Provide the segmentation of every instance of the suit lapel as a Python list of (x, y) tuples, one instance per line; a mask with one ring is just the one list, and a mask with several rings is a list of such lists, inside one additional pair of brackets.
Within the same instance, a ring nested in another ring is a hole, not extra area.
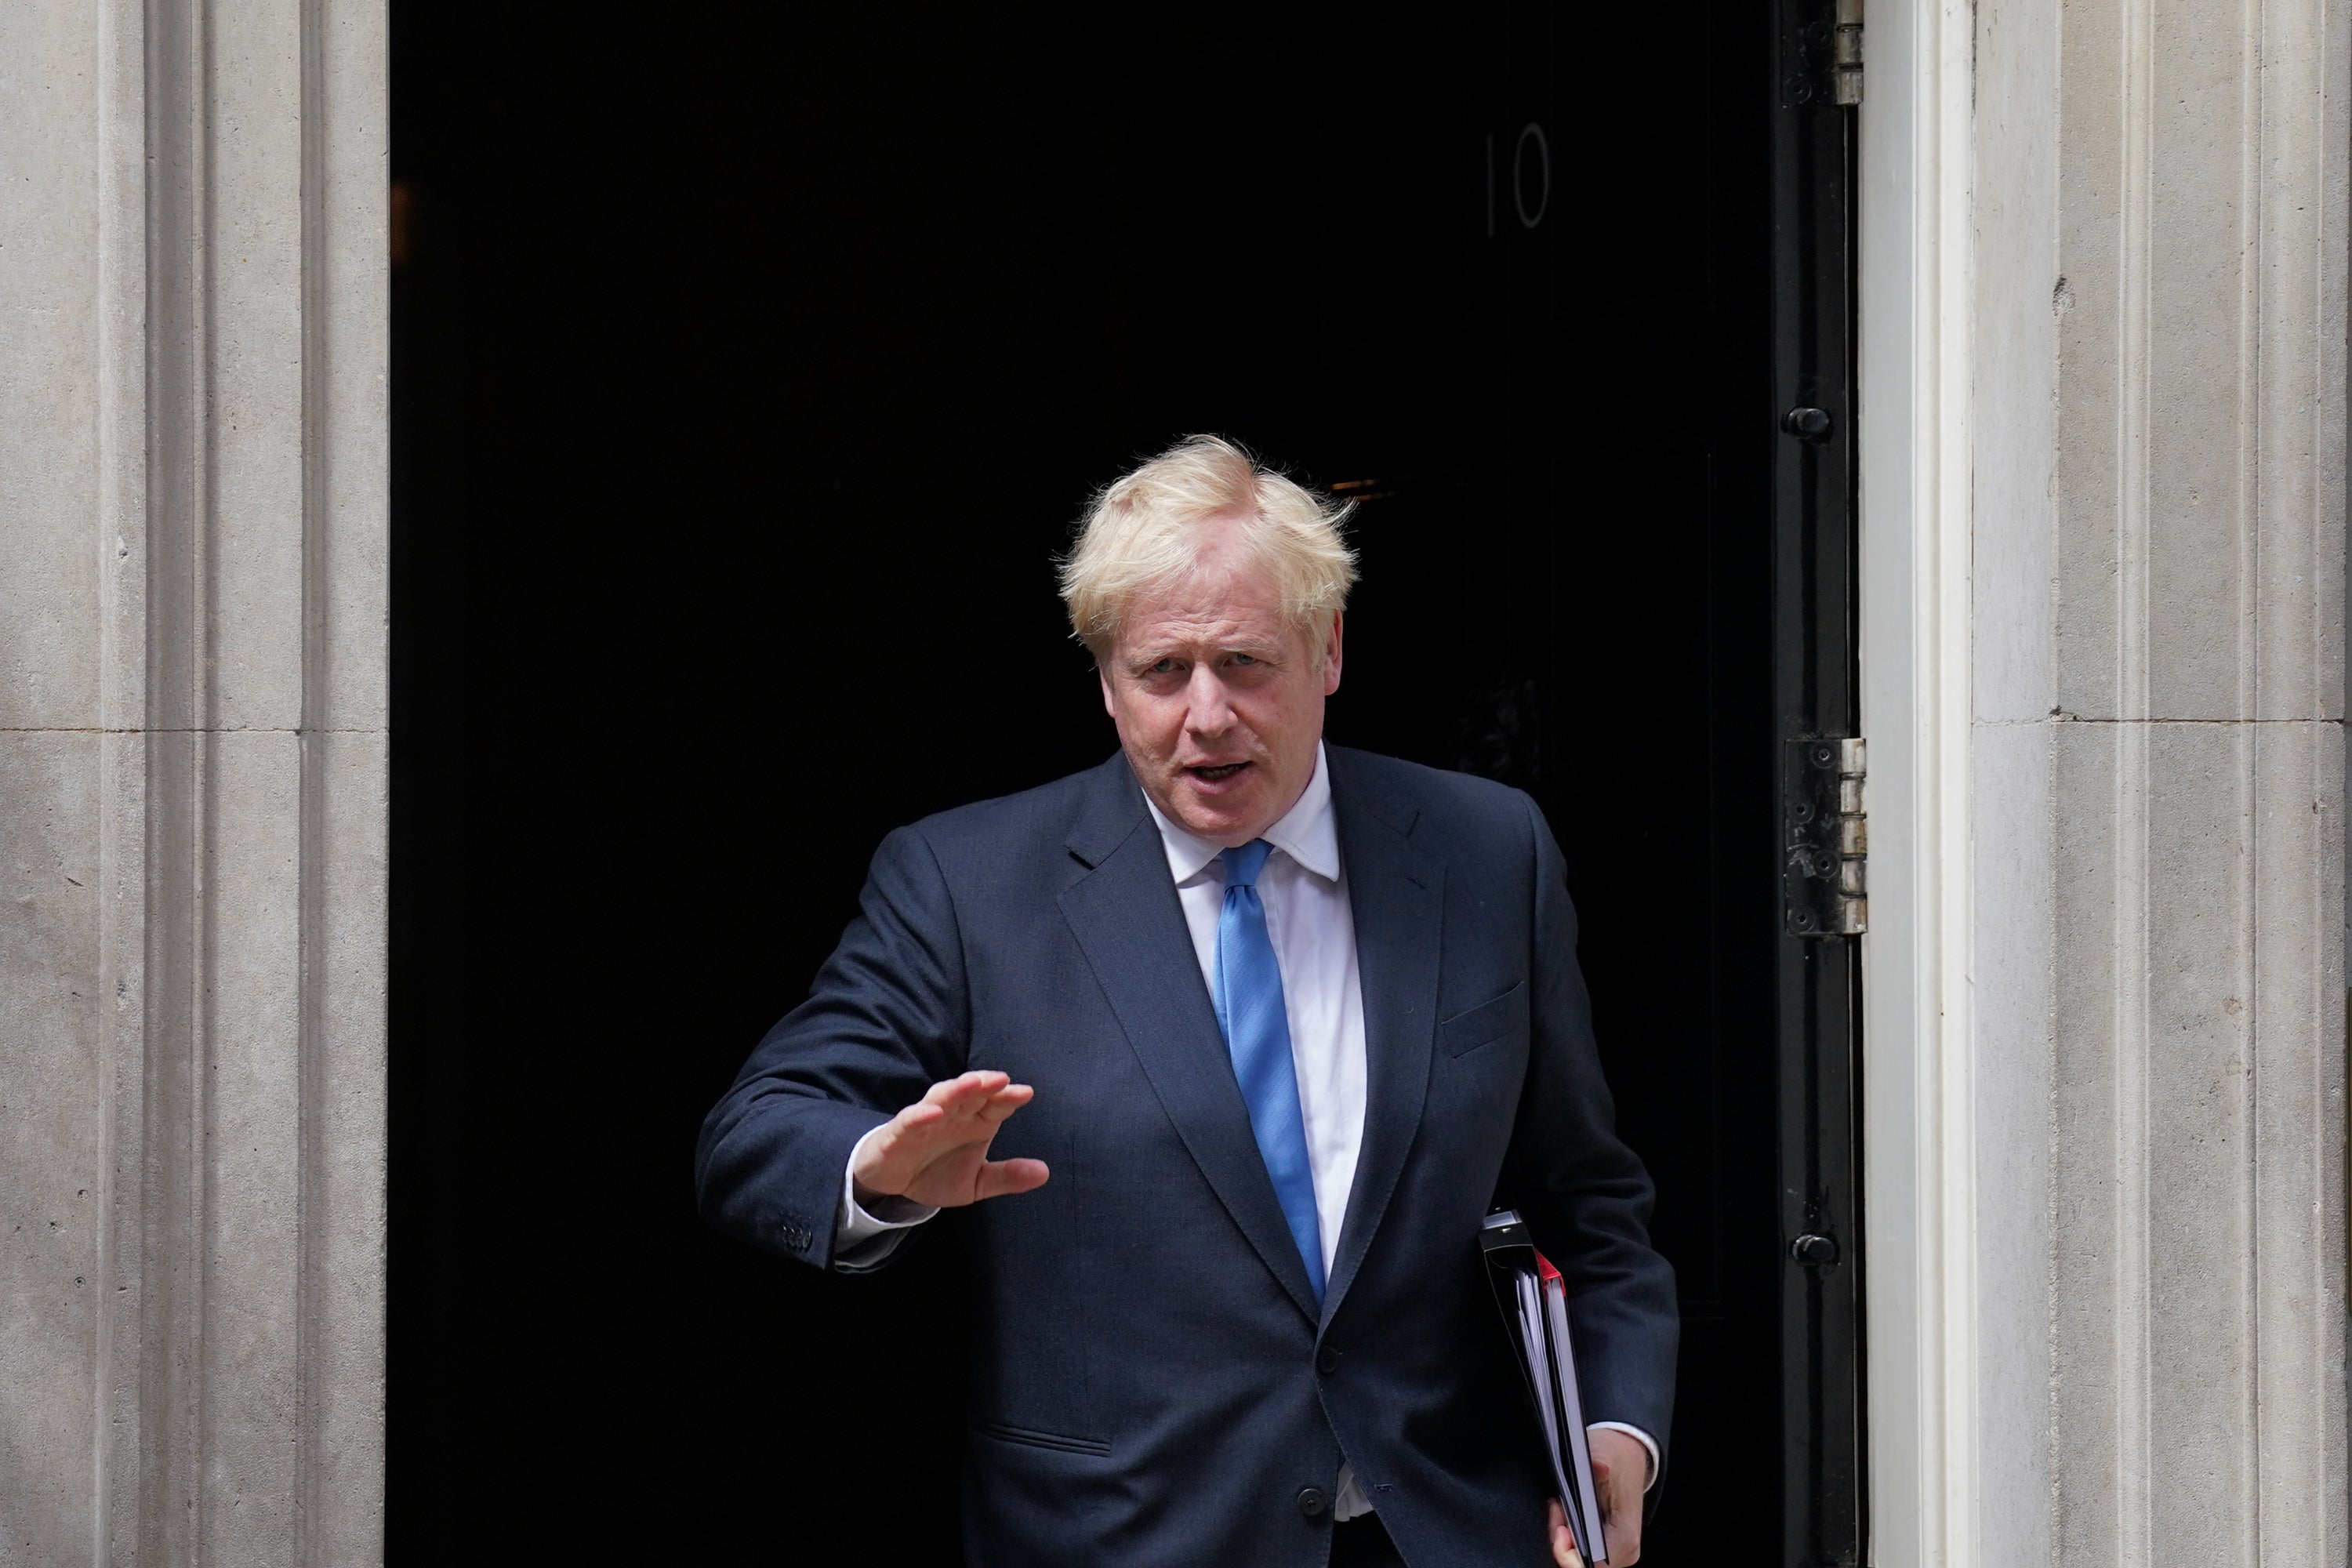
[(1335, 747), (1328, 752), (1342, 862), (1356, 932), (1366, 1033), (1368, 1081), (1365, 1122), (1356, 1173), (1327, 1295), (1327, 1312), (1335, 1311), (1361, 1264), (1395, 1187), (1423, 1110), (1433, 1060), (1444, 899), (1444, 865), (1413, 848), (1408, 835), (1417, 814), (1411, 805), (1358, 786), (1346, 752)]
[(1160, 839), (1123, 758), (1114, 758), (1102, 770), (1069, 839), (1070, 851), (1092, 869), (1060, 895), (1060, 905), (1153, 1089), (1183, 1143), (1252, 1246), (1310, 1321), (1318, 1315), (1312, 1289), (1265, 1167), (1197, 961)]

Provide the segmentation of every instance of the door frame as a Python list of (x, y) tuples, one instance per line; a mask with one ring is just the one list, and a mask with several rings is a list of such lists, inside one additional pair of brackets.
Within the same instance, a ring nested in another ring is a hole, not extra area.
[(1843, 782), (1859, 731), (1854, 342), (1854, 111), (1841, 103), (1834, 72), (1836, 10), (1827, 0), (1780, 0), (1773, 30), (1774, 103), (1769, 114), (1770, 406), (1757, 413), (1771, 422), (1771, 701), (1781, 923), (1775, 942), (1778, 1249), (1783, 1561), (1790, 1568), (1858, 1568), (1866, 1549), (1864, 1241), (1860, 1187), (1858, 949), (1846, 879), (1853, 849)]
[(1971, 252), (1973, 11), (1957, 0), (1870, 7), (1866, 88), (1857, 128), (1860, 654), (1863, 731), (1869, 741), (1870, 931), (1862, 939), (1865, 1267), (1871, 1327), (1866, 1351), (1870, 1561), (1883, 1568), (1960, 1568), (1976, 1561), (1978, 1331), (1975, 1311), (1975, 1120), (1969, 974), (1972, 891), (1969, 810), (1972, 333)]

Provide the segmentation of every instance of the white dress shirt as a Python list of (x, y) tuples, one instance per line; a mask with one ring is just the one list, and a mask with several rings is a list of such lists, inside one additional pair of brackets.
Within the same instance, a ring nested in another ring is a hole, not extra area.
[[(1273, 847), (1256, 882), (1282, 982), (1305, 1135), (1315, 1190), (1325, 1276), (1331, 1277), (1360, 1149), (1367, 1100), (1368, 1058), (1355, 928), (1339, 852), (1326, 755), (1318, 744), (1316, 770), (1300, 799), (1262, 836)], [(1215, 944), (1225, 889), (1221, 847), (1174, 825), (1146, 795), (1145, 802), (1158, 827), (1203, 979), (1213, 994)], [(879, 1266), (906, 1229), (930, 1217), (937, 1211), (894, 1198), (887, 1213), (877, 1216), (859, 1203), (846, 1172), (836, 1234), (836, 1266), (856, 1272)], [(1342, 1521), (1371, 1510), (1349, 1468), (1343, 1464), (1332, 1517)], [(1645, 1432), (1620, 1423), (1598, 1423), (1634, 1436), (1650, 1453), (1652, 1480), (1657, 1468), (1657, 1447)]]

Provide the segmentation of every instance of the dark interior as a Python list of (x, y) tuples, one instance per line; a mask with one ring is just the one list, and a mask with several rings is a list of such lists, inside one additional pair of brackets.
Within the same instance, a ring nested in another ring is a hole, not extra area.
[(1658, 1179), (1655, 1237), (1680, 1271), (1685, 1338), (1672, 1462), (1643, 1562), (1666, 1568), (1772, 1555), (1780, 1532), (1771, 970), (1779, 921), (1769, 672), (1767, 15), (1725, 0), (1676, 15), (1676, 79), (1570, 6), (1496, 5), (1279, 17), (1260, 7), (634, 7), (402, 0), (394, 15), (394, 720), (390, 1552), (394, 1563), (835, 1561), (834, 1532), (859, 1531), (864, 1562), (953, 1563), (961, 1420), (956, 1242), (950, 1216), (875, 1278), (827, 1278), (703, 1229), (689, 1181), (698, 1123), (767, 1026), (796, 1002), (851, 911), (868, 853), (892, 826), (1092, 764), (1115, 745), (1085, 654), (1066, 637), (1049, 569), (1090, 489), (1189, 431), (1215, 430), (1351, 497), (1363, 568), (1331, 738), (1519, 783), (1540, 799), (1565, 849), (1622, 1127)]

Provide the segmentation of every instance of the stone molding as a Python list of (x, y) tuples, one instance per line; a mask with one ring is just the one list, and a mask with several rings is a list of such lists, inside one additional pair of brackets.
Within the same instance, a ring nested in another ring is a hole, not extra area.
[(32, 0), (0, 13), (0, 57), (25, 63), (0, 89), (0, 137), (23, 174), (1, 190), (0, 331), (19, 371), (0, 375), (0, 865), (11, 885), (0, 923), (0, 1562), (364, 1563), (382, 1559), (387, 747), (386, 19), (383, 5)]
[[(2319, 1567), (2346, 1560), (2344, 611), (2347, 87), (2343, 11), (2328, 0), (2273, 0), (2232, 9), (2160, 0), (2073, 0), (2055, 15), (2054, 272), (2048, 296), (2057, 439), (2041, 508), (1979, 514), (1980, 553), (1994, 560), (2027, 528), (2048, 638), (2011, 646), (2010, 668), (1979, 685), (1977, 725), (2021, 727), (2015, 776), (2047, 800), (2052, 895), (2030, 905), (2049, 920), (2047, 1022), (1983, 1042), (2004, 1054), (2046, 1040), (2049, 1248), (2039, 1270), (1990, 1283), (2021, 1290), (2038, 1275), (2047, 1304), (2049, 1561), (2083, 1565), (2181, 1560)], [(1984, 590), (2026, 594), (1994, 571)]]
[[(2346, 299), (2352, 68), (2339, 0), (1990, 0), (1874, 12), (1864, 138), (1865, 701), (1873, 759), (1873, 951), (1867, 958), (1874, 1560), (1882, 1563), (2337, 1564), (2347, 1560), (2345, 773)], [(1912, 204), (1906, 216), (1869, 205), (1891, 182)], [(1967, 632), (1957, 648), (1931, 623), (1958, 615)]]

